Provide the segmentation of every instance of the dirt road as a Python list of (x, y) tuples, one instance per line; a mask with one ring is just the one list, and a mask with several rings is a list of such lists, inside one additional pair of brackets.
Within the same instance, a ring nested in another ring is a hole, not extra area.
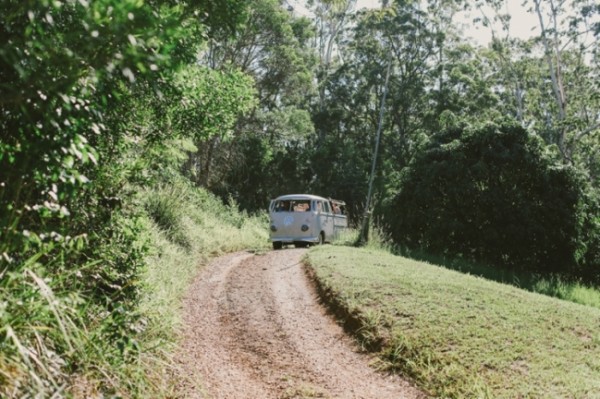
[(183, 349), (179, 360), (184, 371), (190, 378), (180, 387), (186, 398), (230, 398), (234, 399), (291, 398), (421, 398), (420, 393), (398, 377), (379, 374), (369, 367), (369, 356), (358, 353), (354, 344), (318, 303), (317, 296), (304, 271), (301, 261), (304, 249), (286, 249), (259, 255), (235, 253), (217, 259), (201, 272), (192, 286), (185, 301), (185, 331)]

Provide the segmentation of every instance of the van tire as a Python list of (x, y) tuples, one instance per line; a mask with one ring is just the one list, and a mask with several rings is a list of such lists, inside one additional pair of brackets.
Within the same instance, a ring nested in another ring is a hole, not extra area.
[(274, 250), (278, 250), (282, 249), (283, 245), (284, 244), (280, 241), (274, 241), (272, 242), (273, 248)]
[(319, 235), (319, 240), (317, 244), (318, 245), (323, 245), (325, 242), (325, 235), (322, 231)]

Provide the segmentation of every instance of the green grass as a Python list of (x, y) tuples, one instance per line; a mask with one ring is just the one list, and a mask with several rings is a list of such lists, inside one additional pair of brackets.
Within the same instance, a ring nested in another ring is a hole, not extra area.
[(312, 249), (306, 257), (325, 293), (352, 320), (346, 324), (353, 328), (360, 341), (378, 353), (379, 366), (408, 376), (425, 390), (436, 397), (467, 398), (600, 398), (600, 310), (525, 291), (509, 285), (494, 282), (390, 254), (381, 250), (326, 246)]
[[(175, 385), (179, 376), (173, 356), (177, 348), (178, 332), (181, 322), (181, 302), (192, 279), (211, 257), (228, 252), (246, 249), (259, 251), (268, 249), (267, 216), (250, 216), (238, 211), (235, 204), (225, 204), (204, 190), (194, 188), (183, 180), (142, 192), (130, 207), (145, 211), (134, 218), (121, 216), (113, 218), (114, 237), (103, 244), (107, 247), (95, 248), (103, 257), (81, 264), (68, 264), (41, 251), (11, 270), (0, 270), (0, 398), (67, 397), (176, 398)], [(127, 287), (138, 286), (139, 297), (132, 292), (111, 303), (112, 307), (93, 301), (81, 294), (86, 284), (93, 287), (110, 280), (101, 276), (108, 262), (115, 262), (124, 257), (138, 262), (123, 265), (129, 269), (141, 268), (126, 279)], [(124, 234), (128, 234), (127, 247), (120, 243)], [(132, 253), (139, 253), (139, 258), (126, 257)], [(150, 248), (144, 259), (142, 248)]]
[(573, 281), (558, 275), (544, 275), (537, 273), (530, 273), (522, 271), (516, 271), (470, 262), (463, 259), (441, 257), (417, 251), (401, 250), (392, 246), (390, 252), (402, 255), (429, 263), (440, 265), (449, 269), (486, 278), (486, 279), (510, 285), (530, 291), (593, 307), (600, 309), (600, 289), (577, 281)]

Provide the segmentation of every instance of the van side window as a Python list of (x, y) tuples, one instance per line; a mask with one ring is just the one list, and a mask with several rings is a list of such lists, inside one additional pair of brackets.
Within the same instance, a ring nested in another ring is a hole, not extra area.
[(323, 203), (324, 207), (324, 212), (327, 213), (331, 213), (331, 211), (330, 206), (328, 202), (325, 202)]
[(274, 207), (276, 212), (285, 212), (289, 211), (290, 206), (290, 202), (288, 201), (277, 201)]
[(293, 200), (292, 203), (293, 211), (296, 212), (305, 212), (310, 211), (310, 200)]

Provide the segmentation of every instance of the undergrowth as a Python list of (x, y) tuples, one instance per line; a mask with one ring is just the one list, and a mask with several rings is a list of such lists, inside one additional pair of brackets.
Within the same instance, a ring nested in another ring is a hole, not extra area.
[[(173, 354), (180, 322), (179, 312), (181, 300), (192, 277), (209, 258), (223, 253), (245, 249), (264, 250), (268, 245), (265, 216), (252, 216), (239, 212), (235, 203), (225, 204), (204, 190), (195, 188), (183, 179), (173, 179), (171, 183), (140, 191), (137, 197), (113, 215), (111, 228), (101, 229), (75, 238), (61, 237), (39, 246), (39, 251), (13, 268), (0, 270), (0, 397), (70, 397), (79, 398), (102, 397), (145, 398), (176, 397)], [(81, 258), (77, 266), (67, 263), (85, 247), (90, 259)]]

